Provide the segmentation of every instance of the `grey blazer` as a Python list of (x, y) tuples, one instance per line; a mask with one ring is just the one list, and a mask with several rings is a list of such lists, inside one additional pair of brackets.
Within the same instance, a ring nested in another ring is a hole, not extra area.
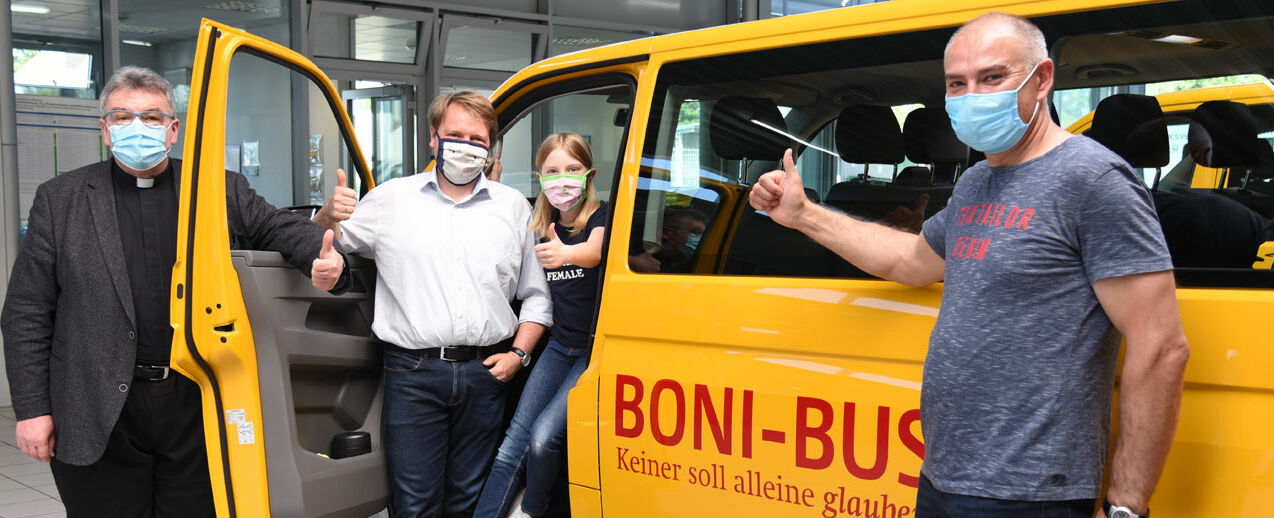
[[(71, 465), (88, 465), (100, 459), (132, 385), (136, 351), (136, 321), (116, 212), (109, 160), (60, 175), (39, 186), (28, 218), (28, 228), (14, 267), (0, 319), (7, 372), (16, 419), (21, 420), (51, 413), (54, 421), (56, 459)], [(257, 194), (241, 174), (226, 172), (227, 211), (233, 249), (277, 250), (307, 276), (321, 246), (323, 229), (302, 216), (274, 207)], [(173, 160), (174, 179), (180, 182), (180, 161)]]

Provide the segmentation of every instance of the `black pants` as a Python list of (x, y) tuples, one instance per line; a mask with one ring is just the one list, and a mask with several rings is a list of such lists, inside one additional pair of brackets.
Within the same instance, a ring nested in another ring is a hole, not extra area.
[(198, 518), (215, 516), (206, 455), (199, 388), (194, 382), (174, 372), (165, 381), (133, 381), (121, 415), (109, 438), (104, 456), (96, 463), (86, 466), (74, 466), (53, 460), (50, 467), (69, 518), (88, 517), (160, 517)]

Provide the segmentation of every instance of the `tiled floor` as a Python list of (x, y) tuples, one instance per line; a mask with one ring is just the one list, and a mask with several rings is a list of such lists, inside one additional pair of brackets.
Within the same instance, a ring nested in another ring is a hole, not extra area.
[(16, 423), (12, 407), (0, 407), (0, 518), (51, 517), (65, 517), (66, 515), (55, 486), (48, 465), (25, 456), (17, 447), (14, 435)]

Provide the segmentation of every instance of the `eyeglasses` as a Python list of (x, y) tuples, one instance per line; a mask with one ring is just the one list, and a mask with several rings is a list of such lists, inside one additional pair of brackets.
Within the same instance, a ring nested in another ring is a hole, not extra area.
[(102, 119), (110, 126), (121, 125), (126, 125), (132, 123), (135, 118), (139, 118), (145, 126), (153, 128), (160, 128), (165, 126), (169, 119), (173, 119), (173, 116), (164, 112), (155, 110), (151, 110), (140, 112), (135, 112), (128, 110), (116, 109), (106, 112)]

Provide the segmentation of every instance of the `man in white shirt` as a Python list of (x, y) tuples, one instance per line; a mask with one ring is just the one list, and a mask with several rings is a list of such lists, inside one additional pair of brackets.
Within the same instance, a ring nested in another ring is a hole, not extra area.
[[(545, 275), (534, 254), (535, 238), (529, 229), (531, 208), (519, 191), (484, 178), (497, 132), (495, 112), (487, 99), (471, 91), (439, 96), (430, 106), (431, 146), (439, 153), (434, 170), (386, 182), (372, 190), (354, 207), (339, 188), (314, 220), (335, 231), (346, 251), (374, 259), (378, 269), (373, 330), (384, 343), (384, 431), (395, 516), (470, 516), (501, 436), (506, 383), (529, 359), (529, 354), (553, 319)], [(516, 333), (512, 351), (494, 347)], [(523, 300), (519, 316), (509, 306), (514, 297)]]

